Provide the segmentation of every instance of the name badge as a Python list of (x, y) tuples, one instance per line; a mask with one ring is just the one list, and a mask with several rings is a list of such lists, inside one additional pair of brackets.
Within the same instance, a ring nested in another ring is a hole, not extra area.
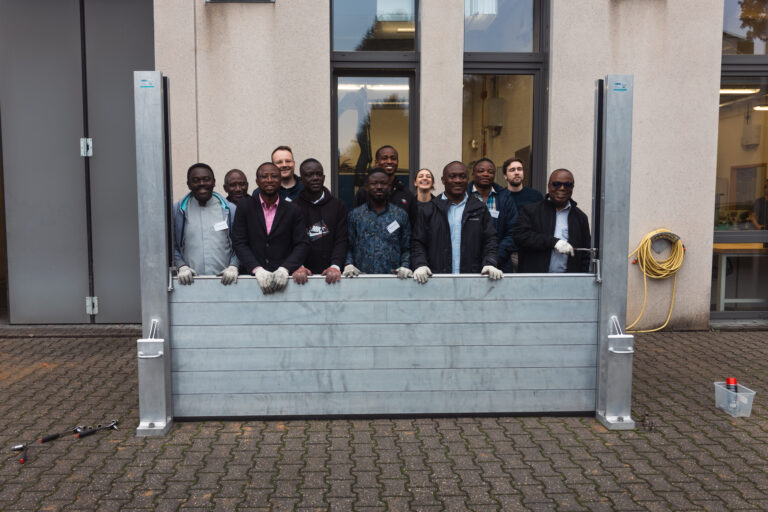
[(212, 228), (216, 231), (228, 230), (228, 226), (226, 221), (221, 221), (214, 224)]
[(391, 234), (395, 232), (400, 226), (398, 222), (396, 221), (394, 221), (388, 225), (386, 229)]
[(491, 217), (495, 219), (498, 219), (500, 212), (497, 210), (489, 210)]

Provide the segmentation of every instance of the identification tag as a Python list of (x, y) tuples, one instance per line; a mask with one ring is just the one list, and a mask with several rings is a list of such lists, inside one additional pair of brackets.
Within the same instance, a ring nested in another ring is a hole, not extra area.
[(229, 229), (226, 221), (221, 221), (214, 224), (213, 227), (215, 231), (220, 231)]
[(500, 212), (497, 210), (489, 210), (491, 217), (495, 219), (498, 219)]
[(398, 222), (396, 221), (394, 221), (388, 225), (386, 229), (391, 234), (395, 232), (400, 226)]

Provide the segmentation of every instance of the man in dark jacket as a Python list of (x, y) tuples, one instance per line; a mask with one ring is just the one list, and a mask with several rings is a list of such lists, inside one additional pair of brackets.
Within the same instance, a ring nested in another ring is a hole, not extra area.
[(589, 252), (575, 252), (573, 248), (590, 248), (591, 239), (588, 218), (577, 206), (571, 197), (575, 181), (572, 173), (566, 169), (558, 169), (551, 174), (548, 184), (548, 193), (543, 201), (529, 204), (523, 207), (513, 228), (513, 235), (519, 250), (519, 272), (528, 273), (540, 273), (587, 272), (589, 265)]
[[(379, 148), (375, 154), (375, 168), (383, 169), (388, 176), (390, 188), (387, 197), (388, 202), (405, 210), (408, 214), (409, 220), (412, 225), (415, 220), (418, 207), (418, 201), (407, 185), (405, 185), (397, 178), (396, 173), (399, 163), (399, 156), (394, 147), (386, 145)], [(368, 195), (365, 185), (359, 188), (355, 198), (355, 207), (363, 205), (368, 202)]]
[(445, 192), (420, 208), (413, 231), (411, 245), (412, 265), (416, 270), (413, 278), (420, 283), (426, 283), (433, 271), (439, 273), (472, 273), (487, 274), (490, 279), (502, 279), (503, 273), (496, 267), (498, 244), (491, 217), (484, 203), (466, 192), (468, 179), (466, 166), (459, 161), (450, 162), (443, 170), (442, 181), (445, 187)]
[(280, 185), (280, 171), (274, 164), (266, 162), (260, 165), (255, 174), (260, 193), (255, 197), (246, 197), (241, 200), (235, 214), (231, 236), (234, 248), (243, 268), (249, 273), (255, 275), (264, 294), (282, 290), (288, 282), (289, 273), (296, 271), (305, 261), (309, 247), (301, 211), (294, 205), (280, 198), (278, 192)]
[(341, 268), (344, 264), (347, 251), (347, 207), (342, 201), (332, 196), (330, 191), (324, 187), (324, 170), (319, 161), (310, 157), (300, 164), (300, 175), (303, 188), (294, 204), (302, 211), (305, 227), (309, 241), (309, 252), (305, 263), (306, 273), (294, 272), (293, 279), (297, 284), (305, 284), (307, 275), (318, 274), (325, 276), (327, 284), (337, 283), (341, 277)]
[(492, 219), (493, 225), (496, 230), (499, 244), (498, 265), (504, 272), (514, 272), (514, 265), (510, 259), (511, 253), (516, 250), (511, 230), (518, 214), (516, 203), (506, 189), (495, 183), (496, 166), (489, 158), (482, 158), (473, 165), (473, 180), (468, 184), (467, 193), (476, 197), (486, 204)]

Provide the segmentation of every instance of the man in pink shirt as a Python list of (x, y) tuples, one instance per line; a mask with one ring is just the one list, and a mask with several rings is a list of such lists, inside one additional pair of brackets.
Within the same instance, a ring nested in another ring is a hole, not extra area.
[(302, 214), (296, 206), (285, 200), (281, 200), (278, 193), (281, 181), (279, 169), (272, 163), (266, 162), (259, 166), (256, 173), (256, 181), (259, 192), (256, 197), (245, 197), (238, 204), (233, 223), (231, 236), (235, 251), (240, 261), (243, 272), (255, 275), (263, 293), (267, 294), (282, 290), (287, 284), (289, 275), (302, 267), (309, 249), (309, 242), (303, 225)]

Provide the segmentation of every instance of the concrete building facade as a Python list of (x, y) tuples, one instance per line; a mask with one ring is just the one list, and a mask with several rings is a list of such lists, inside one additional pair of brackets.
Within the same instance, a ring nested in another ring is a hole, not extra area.
[[(154, 1), (154, 66), (169, 78), (173, 184), (175, 199), (186, 193), (186, 168), (196, 161), (206, 162), (216, 170), (219, 189), (228, 168), (243, 169), (253, 187), (256, 167), (280, 144), (292, 146), (297, 162), (312, 156), (324, 164), (329, 188), (343, 195), (353, 185), (344, 168), (362, 160), (364, 147), (390, 143), (398, 147), (405, 175), (427, 166), (437, 174), (451, 160), (470, 162), (487, 155), (498, 165), (509, 156), (522, 156), (530, 165), (528, 183), (544, 191), (547, 175), (560, 166), (573, 170), (577, 183), (573, 198), (591, 215), (595, 136), (595, 81), (609, 74), (634, 75), (630, 251), (651, 231), (665, 227), (679, 236), (686, 246), (685, 259), (676, 279), (672, 329), (706, 329), (721, 285), (728, 294), (752, 293), (735, 290), (733, 281), (763, 279), (768, 271), (755, 252), (746, 268), (726, 266), (719, 282), (713, 258), (715, 199), (730, 168), (738, 164), (754, 175), (756, 198), (766, 173), (761, 151), (725, 156), (738, 142), (728, 143), (722, 123), (742, 124), (738, 115), (722, 117), (721, 75), (724, 63), (724, 17), (739, 6), (730, 0), (689, 0), (634, 2), (618, 0), (371, 0), (366, 2), (376, 15), (367, 43), (385, 40), (383, 49), (372, 44), (349, 50), (343, 38), (356, 13), (352, 2), (340, 0), (212, 1), (202, 0)], [(646, 314), (636, 328), (652, 328), (664, 323), (673, 295), (673, 278), (648, 283)], [(362, 115), (344, 103), (349, 91), (368, 93), (367, 139), (346, 135), (350, 118)], [(639, 314), (644, 298), (643, 273), (629, 265), (628, 324)], [(512, 34), (487, 43), (501, 48), (476, 48), (469, 31)], [(764, 315), (768, 307), (757, 303), (743, 311), (734, 305), (733, 314)], [(411, 33), (412, 44), (396, 39)], [(500, 172), (496, 182), (506, 185)]]

